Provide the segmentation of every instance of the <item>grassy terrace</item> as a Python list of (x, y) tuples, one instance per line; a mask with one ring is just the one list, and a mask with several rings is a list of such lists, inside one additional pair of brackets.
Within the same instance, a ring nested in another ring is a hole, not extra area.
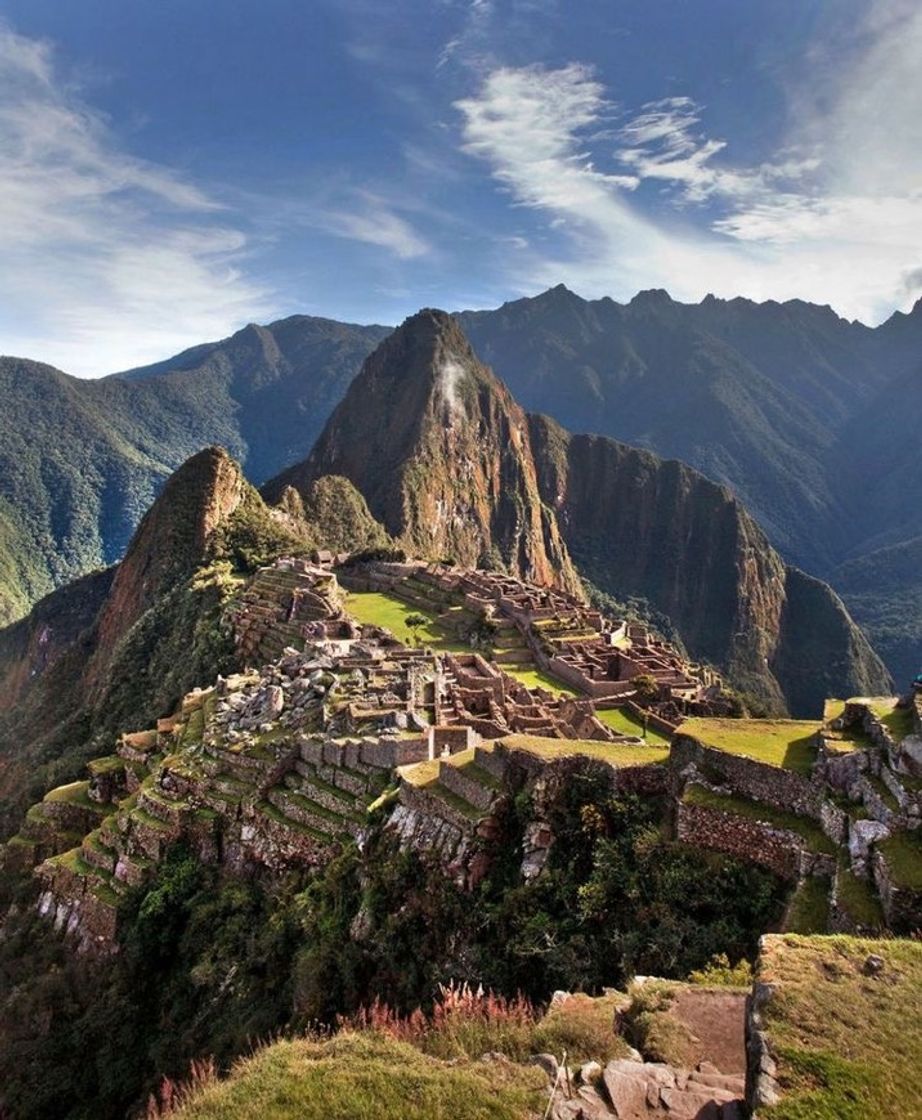
[[(436, 621), (432, 613), (404, 601), (395, 595), (378, 592), (349, 592), (346, 602), (346, 609), (358, 622), (387, 628), (401, 642), (411, 647), (417, 644), (443, 650), (458, 652), (470, 652), (470, 647), (460, 642)], [(415, 629), (407, 625), (406, 619), (414, 615), (427, 618), (426, 624)]]
[(503, 671), (517, 680), (530, 689), (543, 689), (554, 694), (573, 696), (580, 695), (576, 690), (566, 684), (558, 678), (537, 668), (519, 668), (509, 665), (502, 665)]
[(529, 752), (549, 761), (576, 755), (603, 760), (617, 767), (658, 764), (668, 760), (669, 746), (638, 745), (609, 743), (599, 741), (554, 739), (515, 733), (498, 741), (506, 747)]
[(56, 788), (45, 795), (44, 802), (64, 802), (80, 806), (100, 814), (105, 814), (113, 810), (110, 806), (102, 805), (92, 800), (88, 795), (89, 781), (78, 781)]
[(687, 735), (715, 749), (802, 774), (809, 773), (817, 753), (816, 733), (821, 725), (816, 721), (704, 718), (691, 718), (681, 723), (677, 733)]
[[(403, 780), (440, 798), (464, 816), (472, 820), (478, 820), (485, 815), (483, 811), (472, 805), (439, 783), (440, 761), (445, 761), (464, 770), (465, 774), (475, 780), (486, 773), (474, 764), (474, 749), (469, 749), (444, 760), (434, 759), (398, 768), (398, 773)], [(485, 775), (490, 781), (482, 783), (494, 788), (496, 781), (491, 775)]]
[(916, 832), (903, 831), (895, 834), (879, 843), (878, 847), (883, 854), (897, 886), (910, 890), (922, 892), (922, 841)]
[(806, 934), (826, 932), (828, 925), (830, 880), (827, 878), (810, 876), (799, 883), (790, 903), (786, 918), (785, 929), (790, 932)]
[(837, 880), (837, 894), (839, 906), (859, 925), (869, 930), (878, 930), (884, 927), (884, 917), (880, 901), (871, 888), (869, 882), (854, 875), (844, 859), (840, 859)]
[[(642, 737), (644, 734), (642, 722), (624, 707), (595, 712), (598, 719), (617, 733)], [(668, 746), (670, 742), (669, 738), (652, 728), (648, 728), (646, 735), (646, 741), (649, 745), (660, 746)]]
[(826, 836), (818, 824), (811, 819), (775, 809), (764, 804), (741, 797), (719, 794), (698, 785), (690, 785), (682, 797), (685, 803), (718, 810), (793, 832), (805, 840), (811, 850), (818, 853), (835, 854), (836, 848), (832, 840)]
[(914, 728), (912, 712), (910, 708), (897, 707), (897, 697), (886, 697), (884, 698), (874, 698), (867, 701), (870, 710), (888, 730), (895, 740), (899, 741), (913, 733)]
[(526, 1116), (540, 1116), (547, 1097), (544, 1074), (535, 1067), (505, 1062), (484, 1062), (467, 1058), (444, 1061), (424, 1054), (410, 1045), (370, 1032), (362, 1034), (341, 1034), (327, 1040), (296, 1039), (277, 1042), (236, 1065), (228, 1079), (205, 1086), (176, 1115), (177, 1120), (303, 1120), (312, 1116), (327, 1120), (519, 1120)]
[[(918, 1073), (922, 1059), (922, 943), (905, 940), (868, 940), (842, 936), (808, 937), (778, 935), (765, 938), (757, 978), (775, 987), (775, 994), (763, 1009), (770, 1047), (778, 1064), (783, 1100), (765, 1114), (776, 1120), (921, 1120), (922, 1096), (919, 1092)], [(879, 976), (865, 976), (864, 964), (870, 954), (882, 957), (885, 966)]]

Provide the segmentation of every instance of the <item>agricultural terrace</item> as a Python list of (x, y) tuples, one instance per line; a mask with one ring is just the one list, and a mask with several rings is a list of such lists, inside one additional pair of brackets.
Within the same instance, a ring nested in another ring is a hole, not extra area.
[[(396, 596), (380, 592), (349, 592), (345, 605), (347, 612), (360, 623), (386, 628), (400, 641), (409, 646), (420, 645), (442, 650), (458, 652), (469, 651), (469, 647), (458, 640), (439, 624), (432, 613), (415, 605), (408, 604)], [(425, 624), (418, 627), (408, 626), (407, 619), (415, 616), (426, 619)]]
[(526, 751), (548, 761), (579, 755), (604, 761), (616, 767), (657, 764), (664, 762), (669, 758), (669, 745), (610, 743), (594, 740), (569, 740), (518, 734), (514, 734), (497, 741), (507, 748)]
[(817, 735), (821, 725), (816, 721), (711, 718), (691, 718), (684, 721), (677, 730), (677, 734), (688, 736), (711, 748), (803, 774), (808, 774), (815, 760), (818, 746)]
[(877, 697), (855, 701), (866, 703), (872, 714), (877, 717), (895, 739), (899, 741), (914, 732), (912, 708), (908, 707), (898, 707), (898, 697)]

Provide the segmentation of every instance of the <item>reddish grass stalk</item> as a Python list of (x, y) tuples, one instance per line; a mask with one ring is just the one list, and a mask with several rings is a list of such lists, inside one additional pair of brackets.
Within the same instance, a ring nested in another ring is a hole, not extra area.
[(163, 1077), (157, 1090), (149, 1096), (143, 1120), (159, 1120), (175, 1112), (198, 1092), (217, 1080), (217, 1069), (213, 1057), (191, 1060), (187, 1077), (180, 1082), (168, 1077)]

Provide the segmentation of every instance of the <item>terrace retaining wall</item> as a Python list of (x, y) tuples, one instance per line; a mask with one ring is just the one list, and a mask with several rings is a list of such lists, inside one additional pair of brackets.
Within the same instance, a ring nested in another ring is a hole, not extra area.
[(721, 852), (759, 864), (785, 879), (795, 881), (807, 875), (833, 875), (836, 866), (834, 857), (810, 851), (804, 839), (793, 832), (708, 806), (690, 804), (680, 801), (677, 808), (676, 829), (678, 839), (694, 846)]
[(785, 769), (710, 747), (689, 735), (681, 734), (674, 737), (669, 764), (679, 773), (691, 764), (708, 777), (715, 773), (721, 775), (719, 784), (725, 785), (738, 794), (781, 810), (822, 820), (825, 798), (823, 788), (809, 778)]
[(872, 874), (880, 898), (888, 928), (897, 933), (909, 934), (922, 929), (922, 893), (897, 885), (883, 852), (875, 848), (872, 858)]

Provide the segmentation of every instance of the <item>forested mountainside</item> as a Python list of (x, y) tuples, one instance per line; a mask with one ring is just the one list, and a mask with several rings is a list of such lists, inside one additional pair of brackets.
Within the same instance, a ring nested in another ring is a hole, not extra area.
[[(480, 359), (493, 367), (525, 410), (548, 414), (570, 430), (600, 433), (687, 463), (735, 491), (785, 559), (839, 589), (898, 679), (913, 674), (922, 658), (922, 619), (911, 583), (915, 568), (899, 559), (922, 535), (920, 504), (907, 499), (921, 484), (913, 427), (922, 369), (922, 306), (873, 330), (811, 303), (705, 299), (698, 305), (677, 304), (664, 292), (644, 292), (624, 306), (609, 299), (586, 301), (560, 286), (540, 296), (458, 316)], [(94, 382), (77, 380), (36, 362), (0, 358), (0, 390), (4, 404), (0, 467), (0, 619), (18, 618), (40, 595), (94, 566), (113, 562), (122, 554), (140, 515), (170, 471), (205, 444), (225, 445), (257, 485), (307, 454), (362, 362), (389, 330), (297, 316), (263, 327), (251, 326), (220, 342), (198, 346), (164, 362)]]
[(203, 446), (220, 445), (241, 462), (250, 479), (258, 484), (310, 450), (325, 420), (366, 356), (387, 332), (387, 328), (355, 326), (297, 315), (267, 327), (249, 326), (224, 341), (196, 347), (156, 366), (98, 380), (76, 379), (41, 363), (13, 357), (0, 359), (0, 624), (22, 616), (40, 596), (95, 567), (112, 564), (122, 556), (141, 517), (170, 473)]

